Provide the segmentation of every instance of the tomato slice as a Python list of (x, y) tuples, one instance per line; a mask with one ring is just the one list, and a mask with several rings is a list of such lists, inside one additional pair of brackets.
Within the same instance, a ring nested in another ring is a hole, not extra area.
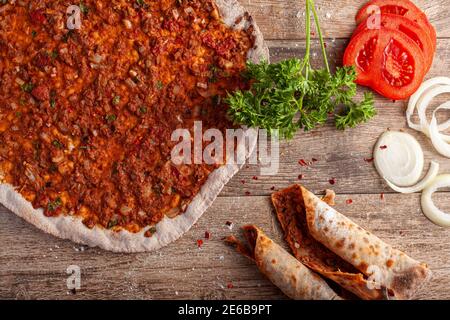
[(433, 44), (433, 51), (437, 50), (436, 49), (436, 32), (434, 28), (430, 23), (426, 15), (415, 5), (411, 1), (407, 0), (371, 0), (364, 6), (359, 10), (356, 16), (356, 22), (359, 24), (368, 18), (367, 17), (376, 12), (370, 6), (378, 6), (382, 14), (387, 13), (403, 16), (415, 22), (423, 27), (428, 33)]
[[(426, 70), (424, 71), (428, 72), (431, 67), (434, 57), (433, 44), (427, 32), (418, 24), (411, 20), (402, 16), (386, 13), (382, 13), (380, 19), (380, 28), (385, 28), (398, 30), (406, 35), (418, 44), (424, 54), (425, 60)], [(359, 24), (355, 31), (353, 36), (366, 29), (370, 29), (370, 21), (371, 17), (368, 17), (366, 20)]]
[(393, 100), (403, 100), (409, 98), (418, 88), (421, 84), (425, 75), (425, 60), (424, 55), (417, 43), (403, 33), (395, 29), (383, 28), (384, 29), (374, 30), (367, 29), (360, 32), (353, 37), (344, 54), (344, 65), (352, 65), (356, 67), (358, 77), (356, 83), (363, 85), (368, 86), (382, 95)]

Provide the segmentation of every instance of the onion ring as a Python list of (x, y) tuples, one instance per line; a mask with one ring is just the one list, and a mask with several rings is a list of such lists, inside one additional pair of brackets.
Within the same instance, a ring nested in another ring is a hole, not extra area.
[(443, 227), (450, 227), (450, 214), (442, 211), (435, 206), (432, 199), (432, 194), (436, 192), (440, 188), (446, 187), (450, 187), (450, 174), (444, 174), (446, 175), (441, 175), (435, 178), (435, 180), (424, 190), (422, 194), (421, 201), (422, 209), (426, 217), (436, 224)]
[(419, 180), (423, 170), (424, 164), (424, 155), (421, 146), (415, 138), (409, 134), (397, 131), (388, 131), (380, 136), (374, 150), (374, 162), (377, 170), (382, 177), (394, 185), (402, 187), (408, 187), (416, 184)]
[[(444, 86), (438, 86), (431, 89), (424, 94), (419, 101), (417, 106), (419, 118), (421, 123), (422, 128), (422, 132), (426, 134), (429, 138), (430, 136), (429, 128), (430, 124), (427, 120), (426, 115), (426, 110), (431, 101), (437, 96), (444, 93), (450, 93), (450, 85), (446, 85)], [(438, 126), (438, 131), (444, 130), (448, 127), (447, 124), (450, 120), (447, 120), (447, 122)], [(446, 142), (450, 142), (450, 135), (438, 134), (441, 135)]]
[(432, 161), (430, 167), (430, 168), (426, 176), (418, 183), (414, 186), (410, 187), (399, 187), (395, 185), (385, 178), (386, 183), (388, 184), (390, 188), (397, 192), (405, 194), (407, 194), (419, 192), (425, 189), (437, 176), (439, 172), (439, 163)]
[(445, 140), (443, 135), (439, 133), (436, 116), (436, 112), (442, 109), (450, 110), (450, 103), (446, 104), (444, 104), (434, 110), (432, 118), (429, 128), (430, 137), (433, 145), (438, 152), (442, 155), (448, 158), (450, 158), (450, 144)]
[[(408, 123), (409, 127), (417, 131), (423, 131), (423, 124), (427, 125), (426, 117), (423, 116), (423, 120), (421, 119), (421, 124), (416, 124), (412, 122), (411, 118), (418, 103), (422, 96), (428, 94), (429, 90), (437, 86), (450, 86), (450, 78), (446, 77), (438, 77), (425, 81), (419, 88), (411, 97), (409, 101), (406, 113)], [(439, 125), (439, 130), (441, 131), (446, 129), (450, 127), (450, 120), (449, 120), (443, 124)], [(422, 114), (424, 116), (425, 109)]]

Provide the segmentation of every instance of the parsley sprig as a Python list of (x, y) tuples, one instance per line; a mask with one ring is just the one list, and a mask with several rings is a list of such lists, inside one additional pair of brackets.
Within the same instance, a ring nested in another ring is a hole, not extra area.
[[(376, 115), (372, 93), (365, 93), (362, 101), (358, 102), (354, 100), (357, 90), (355, 81), (357, 76), (354, 67), (338, 67), (333, 74), (330, 70), (325, 45), (317, 14), (313, 0), (306, 0), (306, 53), (303, 59), (294, 58), (271, 64), (264, 62), (257, 64), (249, 62), (244, 75), (252, 84), (251, 89), (246, 91), (237, 91), (228, 95), (229, 114), (236, 123), (266, 129), (273, 133), (276, 129), (282, 137), (289, 139), (300, 129), (309, 131), (326, 122), (329, 115), (334, 114), (336, 127), (343, 130), (347, 128), (351, 128), (369, 120)], [(325, 68), (321, 69), (313, 69), (310, 62), (311, 46), (311, 12), (313, 16), (320, 42)]]

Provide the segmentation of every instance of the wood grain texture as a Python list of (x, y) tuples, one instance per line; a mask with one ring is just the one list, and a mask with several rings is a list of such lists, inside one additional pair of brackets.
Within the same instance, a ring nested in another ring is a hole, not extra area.
[[(270, 40), (279, 39), (305, 39), (305, 27), (304, 18), (305, 2), (294, 0), (240, 0), (257, 21), (266, 39)], [(321, 0), (316, 2), (319, 17), (325, 37), (332, 38), (349, 38), (355, 27), (355, 16), (359, 8), (363, 6), (367, 1), (365, 0)], [(450, 37), (450, 26), (448, 22), (448, 9), (450, 6), (450, 0), (413, 0), (414, 3), (425, 12), (436, 29), (438, 37), (443, 38)]]
[[(308, 185), (313, 191), (319, 191), (332, 186), (328, 183), (331, 178), (336, 178), (336, 184), (331, 187), (338, 193), (388, 193), (392, 191), (382, 180), (374, 168), (373, 163), (369, 163), (364, 160), (372, 158), (373, 146), (381, 134), (388, 129), (395, 130), (404, 130), (417, 138), (424, 150), (427, 170), (430, 160), (434, 159), (440, 163), (441, 172), (450, 172), (450, 160), (440, 156), (434, 149), (429, 139), (422, 134), (407, 128), (405, 113), (406, 107), (406, 102), (399, 101), (395, 102), (376, 95), (376, 107), (379, 114), (367, 124), (343, 132), (335, 129), (332, 120), (325, 126), (308, 133), (299, 132), (293, 140), (281, 143), (280, 148), (279, 172), (277, 176), (260, 177), (260, 168), (256, 166), (249, 166), (243, 169), (224, 189), (223, 196), (241, 196), (248, 192), (254, 195), (269, 195), (272, 187), (281, 188), (297, 182), (299, 174), (303, 175), (302, 182)], [(303, 57), (305, 45), (303, 41), (268, 41), (273, 62), (292, 57)], [(429, 78), (445, 74), (444, 70), (450, 70), (450, 39), (441, 39), (433, 66), (427, 77)], [(341, 59), (347, 40), (327, 40), (327, 48), (333, 65), (340, 64)], [(313, 48), (313, 64), (319, 67), (321, 62), (320, 49), (317, 43)], [(319, 161), (308, 167), (303, 167), (298, 164), (300, 158), (310, 162), (313, 157)], [(443, 94), (433, 101), (433, 105), (437, 106), (450, 97)], [(448, 119), (450, 112), (439, 114), (443, 118)]]
[[(285, 299), (283, 295), (261, 275), (252, 263), (223, 244), (222, 238), (232, 233), (239, 235), (239, 226), (255, 222), (277, 242), (283, 244), (282, 236), (267, 196), (255, 197), (220, 197), (198, 224), (181, 239), (158, 252), (146, 254), (115, 254), (88, 247), (82, 252), (78, 246), (69, 241), (60, 240), (39, 231), (4, 209), (0, 210), (0, 241), (5, 249), (0, 252), (0, 298), (56, 299), (108, 299), (215, 299), (219, 298), (234, 299)], [(419, 212), (419, 195), (386, 195), (384, 202), (378, 195), (339, 195), (337, 199), (337, 208), (362, 226), (369, 229), (386, 241), (417, 259), (428, 263), (434, 272), (434, 279), (416, 298), (439, 299), (450, 299), (450, 267), (448, 263), (450, 256), (449, 238), (450, 230), (434, 226)], [(66, 268), (70, 265), (81, 266), (82, 276), (81, 281), (82, 289), (75, 294), (68, 292), (66, 285)], [(450, 209), (450, 197), (442, 193), (435, 197), (445, 208)], [(205, 231), (211, 232), (211, 240), (205, 240), (202, 249), (197, 248), (196, 240), (204, 238)], [(230, 220), (236, 224), (232, 231), (224, 224)], [(354, 201), (352, 205), (345, 204), (348, 197)], [(227, 288), (230, 282), (234, 288)]]
[[(278, 175), (262, 177), (258, 166), (250, 165), (243, 169), (226, 187), (213, 206), (183, 238), (158, 252), (146, 254), (115, 254), (95, 248), (87, 248), (44, 234), (0, 206), (0, 299), (205, 299), (286, 299), (284, 295), (260, 274), (253, 264), (224, 245), (222, 238), (230, 233), (239, 234), (238, 226), (253, 223), (259, 226), (279, 243), (284, 245), (281, 232), (273, 214), (269, 199), (272, 186), (277, 189), (299, 182), (298, 175), (303, 174), (302, 183), (316, 193), (331, 187), (338, 193), (337, 209), (388, 242), (417, 259), (429, 263), (435, 278), (417, 295), (418, 299), (450, 299), (450, 230), (437, 227), (425, 218), (421, 212), (418, 194), (404, 195), (392, 193), (379, 177), (372, 164), (363, 160), (372, 157), (372, 148), (378, 136), (388, 128), (407, 131), (417, 137), (423, 148), (427, 163), (432, 159), (439, 160), (442, 172), (450, 172), (450, 161), (437, 155), (428, 139), (406, 128), (405, 103), (389, 101), (377, 96), (378, 117), (367, 124), (344, 132), (336, 131), (331, 123), (310, 133), (300, 133), (291, 141), (282, 143)], [(261, 27), (270, 47), (272, 61), (304, 55), (303, 1), (241, 0), (253, 15)], [(316, 1), (327, 41), (329, 57), (333, 65), (339, 64), (348, 38), (354, 27), (354, 15), (357, 7), (366, 1), (336, 0)], [(434, 65), (428, 77), (450, 74), (450, 38), (449, 0), (416, 0), (415, 3), (425, 10), (438, 31), (438, 47)], [(82, 289), (75, 294), (68, 291), (66, 284), (68, 265), (79, 265), (82, 272)], [(442, 210), (450, 210), (450, 192), (443, 191), (434, 196)], [(313, 47), (313, 63), (318, 67), (322, 61), (317, 43)], [(196, 240), (204, 238), (205, 231), (211, 232), (212, 240), (205, 240), (202, 249), (197, 248)], [(310, 161), (313, 157), (319, 160), (310, 167), (300, 167), (298, 159)], [(233, 231), (225, 225), (226, 221), (235, 222)], [(330, 186), (329, 178), (336, 178), (336, 185)], [(449, 97), (444, 96), (436, 100), (436, 104)], [(354, 204), (346, 205), (346, 200), (352, 198)], [(384, 201), (380, 198), (380, 193), (386, 193)]]

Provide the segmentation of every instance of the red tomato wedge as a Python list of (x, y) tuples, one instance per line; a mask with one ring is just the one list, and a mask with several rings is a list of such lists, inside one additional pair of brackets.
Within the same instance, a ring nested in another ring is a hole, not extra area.
[(359, 10), (356, 16), (356, 22), (359, 24), (368, 18), (367, 17), (375, 13), (374, 8), (379, 7), (381, 13), (388, 13), (403, 16), (417, 23), (427, 30), (427, 34), (428, 33), (433, 44), (433, 52), (436, 48), (436, 32), (434, 28), (430, 23), (426, 15), (415, 5), (411, 1), (407, 0), (371, 0), (364, 6)]
[(425, 73), (425, 58), (419, 46), (410, 38), (403, 33), (394, 29), (383, 28), (378, 30), (364, 30), (360, 32), (353, 37), (344, 54), (344, 65), (351, 65), (355, 66), (357, 73), (357, 83), (363, 85), (368, 86), (382, 95), (393, 100), (403, 100), (409, 98), (418, 88), (422, 83)]
[(379, 26), (375, 26), (370, 16), (364, 21), (358, 25), (354, 32), (353, 37), (360, 32), (368, 29), (385, 28), (398, 30), (406, 35), (414, 41), (421, 49), (424, 55), (426, 68), (425, 72), (428, 72), (432, 64), (434, 56), (433, 44), (427, 32), (417, 23), (402, 16), (384, 13), (380, 17)]

